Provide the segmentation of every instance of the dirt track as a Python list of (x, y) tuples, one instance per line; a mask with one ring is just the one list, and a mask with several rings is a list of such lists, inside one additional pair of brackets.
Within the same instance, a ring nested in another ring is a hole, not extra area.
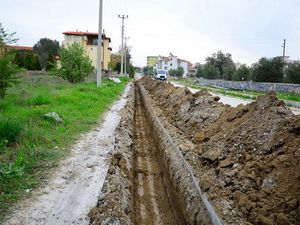
[(134, 218), (135, 224), (145, 225), (152, 224), (185, 224), (180, 212), (176, 211), (172, 204), (165, 187), (164, 180), (168, 179), (167, 177), (163, 178), (164, 175), (158, 159), (158, 152), (149, 122), (147, 121), (147, 117), (144, 105), (143, 105), (139, 91), (136, 91), (136, 98), (134, 136), (135, 162), (134, 165)]

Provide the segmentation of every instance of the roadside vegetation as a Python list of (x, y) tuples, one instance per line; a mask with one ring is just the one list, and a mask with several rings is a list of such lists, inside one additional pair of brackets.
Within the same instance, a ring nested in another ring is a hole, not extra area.
[[(95, 82), (84, 82), (85, 78), (92, 73), (93, 68), (90, 60), (84, 56), (84, 51), (81, 46), (75, 44), (61, 50), (61, 67), (57, 68), (53, 63), (54, 55), (58, 54), (59, 46), (58, 42), (47, 39), (41, 39), (34, 47), (34, 52), (28, 51), (11, 51), (8, 45), (16, 43), (15, 33), (10, 33), (0, 25), (0, 221), (2, 221), (12, 205), (22, 198), (30, 194), (31, 190), (43, 182), (50, 173), (51, 169), (57, 166), (62, 158), (68, 155), (70, 146), (78, 138), (80, 134), (87, 131), (96, 125), (103, 114), (120, 95), (128, 82), (130, 78), (120, 77), (121, 83), (117, 84), (109, 80), (104, 79), (101, 87), (97, 88)], [(46, 72), (33, 72), (19, 73), (29, 69), (37, 69), (52, 70), (52, 73)]]
[[(29, 76), (24, 77), (18, 85), (8, 89), (6, 97), (0, 100), (0, 206), (0, 221), (11, 205), (44, 180), (46, 175), (50, 169), (58, 165), (60, 159), (68, 154), (68, 147), (78, 138), (79, 134), (88, 130), (95, 126), (99, 119), (112, 103), (122, 92), (128, 80), (127, 78), (121, 78), (122, 84), (116, 84), (108, 80), (104, 80), (103, 85), (100, 89), (96, 87), (96, 83), (85, 83), (71, 84), (57, 77), (41, 75)], [(48, 120), (44, 115), (50, 112), (56, 112), (63, 120), (62, 124), (52, 120)]]

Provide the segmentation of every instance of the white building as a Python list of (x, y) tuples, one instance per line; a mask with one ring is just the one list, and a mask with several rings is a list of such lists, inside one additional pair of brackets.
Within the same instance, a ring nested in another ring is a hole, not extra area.
[(177, 67), (182, 67), (184, 70), (183, 78), (188, 76), (189, 67), (191, 66), (191, 63), (185, 60), (180, 59), (176, 56), (175, 56), (170, 53), (169, 57), (158, 56), (157, 62), (156, 65), (156, 69), (160, 69), (169, 71), (169, 70), (173, 69), (175, 70), (179, 68)]

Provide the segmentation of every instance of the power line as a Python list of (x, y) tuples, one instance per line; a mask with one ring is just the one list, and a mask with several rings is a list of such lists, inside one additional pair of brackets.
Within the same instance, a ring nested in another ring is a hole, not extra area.
[(123, 14), (122, 16), (118, 15), (119, 16), (117, 17), (122, 19), (121, 37), (122, 41), (121, 42), (121, 75), (123, 75), (124, 71), (123, 72), (124, 56), (124, 30), (125, 32), (124, 21), (126, 19), (128, 19), (128, 15), (124, 16)]

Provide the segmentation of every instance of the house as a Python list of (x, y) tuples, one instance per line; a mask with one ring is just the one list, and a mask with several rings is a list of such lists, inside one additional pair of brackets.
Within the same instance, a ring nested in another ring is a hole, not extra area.
[[(62, 33), (66, 36), (64, 37), (63, 46), (65, 47), (69, 46), (75, 42), (77, 42), (81, 44), (85, 50), (86, 54), (88, 55), (92, 62), (92, 64), (96, 69), (97, 67), (97, 57), (98, 37), (98, 33), (75, 31), (68, 31)], [(104, 70), (108, 70), (108, 65), (110, 61), (110, 57), (112, 49), (109, 45), (111, 43), (111, 39), (105, 35), (105, 33), (103, 30), (102, 41), (102, 49), (101, 47), (102, 59), (101, 63), (103, 71)]]
[(196, 76), (198, 69), (200, 65), (200, 63), (195, 63), (197, 64), (191, 65), (189, 66), (188, 71), (188, 76)]
[(158, 60), (158, 56), (147, 56), (147, 67), (151, 67), (155, 68)]
[[(190, 62), (179, 58), (171, 53), (170, 53), (169, 57), (159, 56), (157, 57), (157, 61), (156, 66), (153, 67), (156, 69), (160, 69), (168, 71), (172, 69), (177, 71), (178, 67), (182, 67), (184, 70), (183, 78), (188, 76), (189, 67), (193, 66), (192, 65)], [(148, 60), (148, 57), (147, 58)]]
[(22, 50), (23, 51), (33, 51), (33, 47), (25, 46), (14, 45), (16, 46), (9, 45), (7, 45), (2, 48), (0, 48), (0, 55), (12, 50), (18, 51)]

